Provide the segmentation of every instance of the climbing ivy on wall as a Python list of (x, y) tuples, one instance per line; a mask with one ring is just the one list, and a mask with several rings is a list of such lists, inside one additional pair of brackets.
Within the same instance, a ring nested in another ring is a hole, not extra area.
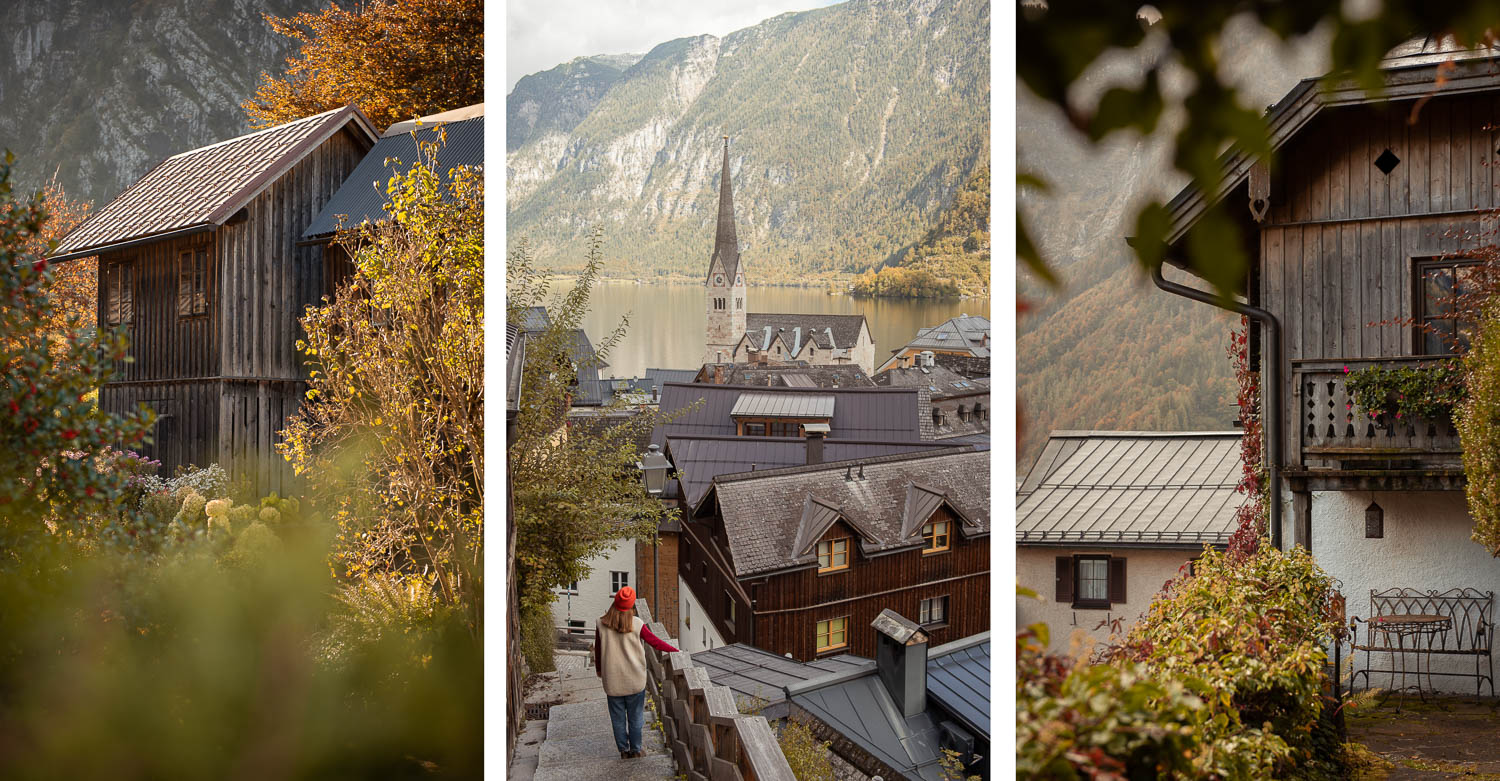
[(1500, 557), (1500, 299), (1492, 299), (1486, 307), (1464, 363), (1467, 374), (1468, 393), (1456, 416), (1466, 480), (1466, 496), (1474, 526), (1472, 539), (1490, 551), (1493, 556)]

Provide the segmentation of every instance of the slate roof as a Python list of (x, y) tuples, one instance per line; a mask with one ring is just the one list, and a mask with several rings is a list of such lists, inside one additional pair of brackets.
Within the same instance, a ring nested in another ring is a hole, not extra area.
[[(919, 532), (920, 521), (906, 517), (912, 486), (939, 494), (961, 520), (956, 531), (966, 536), (988, 535), (990, 522), (989, 455), (962, 447), (949, 450), (906, 454), (733, 474), (722, 474), (715, 478), (709, 492), (715, 496), (727, 532), (732, 566), (740, 577), (816, 564), (815, 552), (796, 550), (798, 540), (806, 536), (801, 527), (819, 520), (820, 516), (808, 520), (809, 498), (824, 506), (837, 509), (837, 515), (861, 532), (860, 548), (867, 555), (924, 544)], [(938, 505), (930, 503), (928, 513)]]
[(928, 387), (933, 401), (952, 397), (981, 394), (987, 395), (990, 390), (990, 381), (988, 377), (970, 379), (941, 365), (930, 367), (889, 368), (876, 374), (875, 383), (880, 386), (901, 387)]
[[(705, 437), (673, 436), (668, 438), (665, 450), (682, 476), (678, 489), (689, 506), (696, 506), (710, 487), (713, 479), (719, 475), (806, 465), (806, 439), (781, 437), (717, 436)], [(899, 442), (867, 441), (844, 441), (829, 438), (824, 445), (824, 462), (866, 459), (898, 454), (923, 452), (955, 447), (956, 443), (910, 440)]]
[[(983, 746), (991, 741), (988, 729), (989, 690), (988, 683), (989, 632), (929, 649), (927, 666), (928, 684), (928, 708), (911, 717), (904, 717), (878, 676), (875, 662), (866, 662), (852, 671), (787, 686), (786, 698), (885, 764), (910, 778), (941, 781), (940, 724), (951, 716), (975, 730)], [(982, 722), (984, 730), (975, 728)]]
[(706, 670), (712, 683), (729, 687), (733, 692), (737, 706), (743, 709), (757, 699), (765, 704), (759, 714), (771, 721), (787, 717), (785, 687), (830, 675), (842, 674), (861, 669), (870, 663), (869, 659), (845, 653), (802, 663), (745, 644), (737, 643), (692, 654), (692, 662)]
[[(736, 428), (731, 412), (741, 395), (747, 392), (831, 396), (835, 401), (829, 439), (895, 442), (920, 440), (918, 390), (909, 388), (777, 388), (699, 383), (665, 383), (662, 388), (660, 408), (664, 413), (680, 413), (675, 419), (657, 429), (652, 441), (663, 446), (668, 436), (734, 436)], [(689, 406), (701, 399), (703, 403), (690, 411)]]
[(919, 329), (916, 338), (892, 352), (904, 352), (911, 349), (928, 350), (940, 350), (965, 352), (976, 357), (990, 357), (989, 336), (990, 322), (986, 317), (963, 314), (932, 327)]
[(808, 314), (746, 313), (746, 334), (758, 349), (767, 349), (771, 340), (778, 332), (792, 354), (798, 354), (807, 340), (811, 339), (819, 349), (850, 349), (855, 346), (862, 328), (868, 328), (864, 314)]
[(1018, 544), (1120, 544), (1150, 546), (1198, 546), (1204, 543), (1226, 544), (1234, 526), (1234, 513), (1246, 498), (1235, 490), (1241, 471), (1239, 451), (1241, 432), (1054, 432), (1017, 492), (1016, 537)]
[(375, 128), (357, 107), (349, 105), (168, 157), (61, 240), (52, 257), (55, 261), (94, 254), (131, 241), (220, 226), (317, 146), (345, 127), (372, 145), (376, 139)]
[(798, 360), (775, 364), (737, 363), (717, 364), (706, 364), (689, 379), (693, 381), (712, 382), (716, 372), (722, 372), (723, 381), (717, 384), (746, 385), (769, 387), (818, 387), (825, 388), (848, 387), (873, 387), (877, 384), (867, 376), (862, 368), (854, 364), (840, 365), (810, 365), (805, 361)]
[[(420, 158), (419, 145), (436, 143), (442, 138), (433, 166), (439, 177), (442, 195), (447, 196), (452, 170), (461, 166), (480, 167), (484, 164), (484, 115), (444, 120), (443, 116), (463, 116), (476, 106), (419, 119), (420, 126), (410, 122), (394, 124), (368, 152), (304, 232), (302, 238), (330, 236), (341, 228), (352, 228), (364, 222), (380, 222), (390, 217), (385, 210), (387, 185), (393, 175), (406, 173)], [(476, 107), (482, 112), (482, 103)]]

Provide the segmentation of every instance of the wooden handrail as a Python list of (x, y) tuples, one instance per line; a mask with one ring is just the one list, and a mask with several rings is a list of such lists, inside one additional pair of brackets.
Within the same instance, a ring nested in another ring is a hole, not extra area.
[[(705, 669), (694, 664), (689, 653), (682, 651), (667, 653), (647, 648), (648, 694), (660, 719), (668, 746), (678, 771), (690, 778), (702, 778), (716, 781), (796, 781), (774, 734), (765, 717), (739, 714), (730, 688), (712, 683)], [(678, 643), (661, 623), (653, 621), (645, 599), (637, 599), (636, 612), (648, 625), (653, 634), (674, 646)]]

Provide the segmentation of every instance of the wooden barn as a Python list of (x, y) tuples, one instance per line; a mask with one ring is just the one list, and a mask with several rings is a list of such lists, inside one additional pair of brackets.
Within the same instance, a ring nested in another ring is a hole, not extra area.
[(121, 373), (100, 390), (100, 405), (117, 414), (145, 404), (158, 418), (145, 454), (162, 462), (162, 473), (171, 474), (178, 466), (220, 464), (232, 475), (250, 477), (257, 492), (285, 491), (292, 472), (273, 446), (306, 391), (306, 371), (295, 347), (304, 309), (320, 300), (336, 281), (326, 278), (321, 248), (298, 239), (376, 141), (376, 129), (357, 107), (346, 106), (167, 158), (66, 237), (51, 259), (59, 262), (96, 255), (99, 261), (98, 320), (101, 327), (123, 326), (130, 336), (129, 360), (118, 367)]

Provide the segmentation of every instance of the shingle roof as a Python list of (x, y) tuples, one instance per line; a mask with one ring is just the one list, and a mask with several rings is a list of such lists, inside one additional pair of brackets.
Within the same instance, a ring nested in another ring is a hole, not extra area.
[(844, 674), (871, 664), (869, 659), (858, 656), (843, 654), (802, 663), (744, 644), (736, 643), (691, 655), (693, 663), (705, 669), (712, 683), (729, 687), (735, 696), (737, 706), (743, 709), (756, 700), (764, 706), (760, 713), (770, 721), (787, 716), (784, 687), (830, 675)]
[(773, 336), (780, 332), (782, 339), (794, 354), (800, 352), (803, 343), (811, 338), (819, 349), (850, 349), (856, 344), (861, 328), (867, 327), (864, 314), (808, 314), (746, 313), (746, 333), (758, 347), (764, 349), (768, 342), (766, 328), (770, 329), (769, 335)]
[(880, 386), (903, 387), (928, 387), (933, 400), (955, 396), (979, 394), (988, 394), (990, 390), (990, 378), (968, 378), (941, 365), (930, 367), (889, 368), (876, 374), (875, 383)]
[(346, 126), (373, 145), (376, 131), (362, 112), (350, 105), (168, 157), (63, 239), (52, 257), (62, 259), (98, 252), (130, 241), (192, 229), (220, 226), (315, 147)]
[(846, 673), (831, 673), (823, 678), (787, 685), (787, 699), (907, 778), (938, 781), (944, 777), (940, 765), (940, 724), (950, 713), (961, 721), (977, 726), (976, 711), (983, 714), (984, 730), (975, 736), (988, 743), (989, 688), (988, 683), (989, 633), (984, 633), (930, 649), (927, 664), (928, 686), (928, 708), (911, 717), (904, 717), (878, 676), (875, 662), (866, 662)]
[(720, 369), (724, 375), (721, 384), (769, 387), (811, 387), (834, 388), (873, 387), (877, 384), (867, 376), (862, 368), (854, 364), (834, 365), (810, 365), (805, 361), (800, 360), (776, 364), (736, 363), (732, 364), (706, 364), (688, 379), (695, 381), (701, 376), (705, 382), (711, 382), (715, 371)]
[[(806, 465), (806, 439), (781, 437), (722, 436), (701, 437), (687, 436), (670, 436), (666, 446), (675, 468), (682, 473), (680, 489), (689, 506), (696, 506), (718, 475)], [(843, 441), (831, 439), (824, 443), (824, 460), (829, 462), (873, 458), (890, 455), (920, 452), (955, 447), (954, 443), (923, 441), (886, 442), (878, 441)]]
[(814, 564), (816, 555), (795, 550), (809, 497), (838, 511), (839, 516), (875, 540), (861, 540), (861, 550), (869, 554), (923, 544), (921, 536), (903, 534), (909, 487), (914, 483), (943, 494), (944, 502), (962, 519), (958, 531), (966, 536), (987, 535), (990, 521), (989, 454), (963, 449), (908, 454), (718, 476), (712, 486), (726, 528), (732, 563), (738, 577)]
[[(833, 397), (835, 401), (830, 438), (841, 440), (867, 440), (891, 442), (920, 440), (918, 391), (912, 388), (774, 388), (698, 383), (665, 383), (662, 388), (660, 408), (664, 413), (677, 413), (678, 417), (658, 428), (652, 442), (663, 445), (668, 436), (733, 436), (737, 431), (731, 412), (739, 397), (745, 393), (802, 394)], [(694, 410), (687, 407), (701, 399), (702, 403)]]
[(433, 166), (441, 182), (441, 191), (446, 198), (453, 168), (464, 166), (479, 167), (484, 163), (483, 131), (484, 117), (480, 116), (446, 122), (436, 115), (422, 119), (423, 126), (408, 132), (392, 134), (389, 130), (365, 156), (301, 236), (307, 238), (333, 235), (340, 227), (352, 228), (366, 221), (379, 222), (390, 217), (385, 210), (387, 185), (393, 175), (407, 172), (420, 158), (418, 144), (437, 144), (440, 134), (444, 141), (438, 148)]
[(1054, 432), (1017, 492), (1016, 532), (1018, 544), (1114, 543), (1173, 546), (1226, 543), (1233, 527), (1235, 511), (1245, 498), (1234, 489), (1240, 477), (1240, 431), (1223, 432)]

